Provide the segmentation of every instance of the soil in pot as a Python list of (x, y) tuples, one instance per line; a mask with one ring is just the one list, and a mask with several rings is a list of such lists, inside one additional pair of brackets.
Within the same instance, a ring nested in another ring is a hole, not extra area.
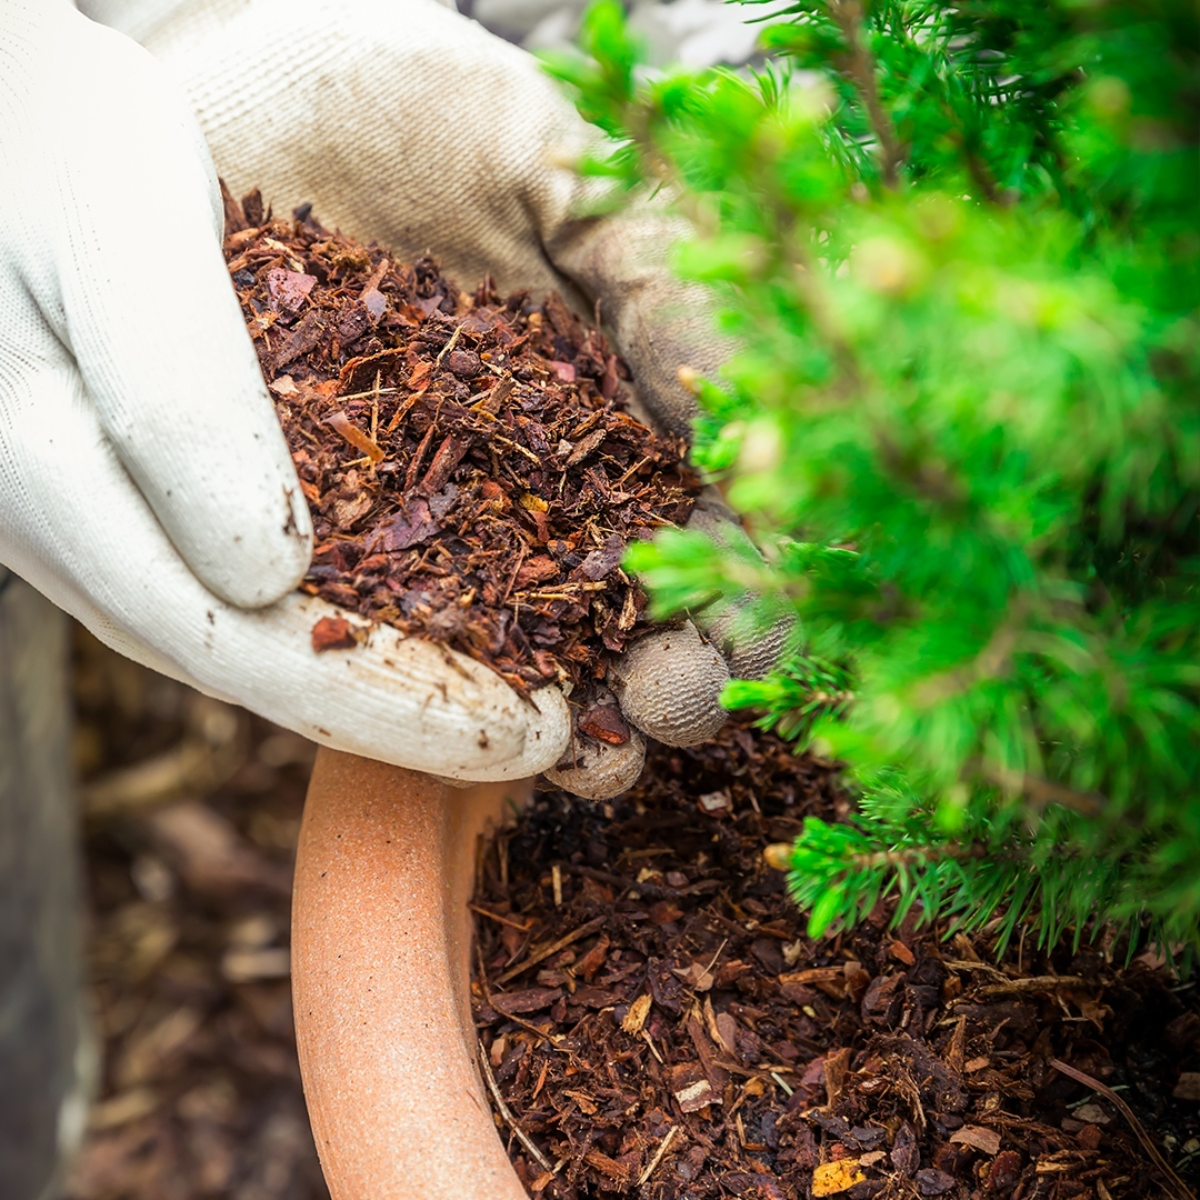
[[(489, 666), (520, 692), (555, 680), (576, 685), (604, 680), (610, 656), (647, 628), (644, 592), (619, 567), (628, 542), (687, 519), (700, 486), (679, 440), (657, 435), (625, 411), (627, 370), (598, 331), (586, 328), (558, 296), (498, 295), (489, 279), (469, 293), (441, 275), (432, 259), (405, 264), (375, 244), (365, 246), (322, 228), (306, 205), (289, 220), (272, 220), (257, 192), (239, 204), (226, 194), (225, 257), (316, 527), (316, 547), (303, 590), (362, 616), (446, 645)], [(356, 634), (349, 621), (330, 616), (312, 630), (316, 650), (353, 648)], [(605, 741), (623, 740), (620, 730), (604, 730)]]
[(884, 903), (854, 932), (813, 942), (785, 892), (785, 876), (763, 863), (764, 846), (795, 837), (806, 814), (835, 818), (846, 810), (832, 772), (744, 722), (734, 722), (711, 744), (687, 750), (653, 747), (641, 784), (603, 807), (547, 792), (485, 851), (476, 901), (478, 951), (473, 1001), (499, 1129), (530, 1195), (563, 1200), (629, 1195), (648, 1200), (802, 1200), (823, 1196), (1113, 1200), (1188, 1195), (1200, 1172), (1200, 1019), (1193, 996), (1148, 955), (1123, 968), (1120, 948), (1064, 947), (1047, 956), (1020, 938), (997, 960), (993, 932), (967, 936), (905, 924), (893, 929)]

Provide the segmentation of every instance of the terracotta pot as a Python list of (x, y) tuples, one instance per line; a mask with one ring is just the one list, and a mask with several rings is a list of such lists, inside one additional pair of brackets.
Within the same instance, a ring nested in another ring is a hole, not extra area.
[(429, 776), (322, 748), (312, 776), (298, 847), (293, 906), (293, 992), (300, 1063), (314, 1137), (333, 1200), (526, 1200), (501, 1144), (475, 1064), (477, 1045), (469, 1004), (471, 930), (467, 905), (473, 886), (477, 835), (500, 818), (508, 800), (526, 801), (532, 781), (454, 789)]

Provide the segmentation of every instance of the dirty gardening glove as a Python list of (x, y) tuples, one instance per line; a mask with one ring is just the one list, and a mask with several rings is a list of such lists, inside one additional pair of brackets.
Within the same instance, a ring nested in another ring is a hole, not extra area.
[(221, 256), (222, 206), (210, 158), (186, 101), (151, 56), (124, 36), (89, 21), (63, 0), (0, 0), (0, 472), (0, 560), (126, 655), (214, 695), (233, 700), (321, 743), (422, 770), (464, 777), (517, 778), (553, 763), (570, 736), (565, 701), (556, 690), (526, 705), (491, 671), (459, 655), (453, 670), (441, 649), (380, 627), (355, 654), (313, 654), (309, 631), (326, 607), (293, 591), (310, 562), (311, 523)]
[[(324, 224), (365, 240), (373, 238), (410, 258), (432, 250), (446, 272), (469, 286), (490, 272), (501, 291), (528, 287), (536, 295), (556, 288), (586, 316), (598, 309), (634, 372), (643, 405), (660, 429), (688, 434), (695, 401), (677, 378), (681, 364), (710, 375), (720, 363), (706, 292), (672, 277), (666, 256), (682, 225), (651, 205), (605, 220), (585, 217), (586, 187), (572, 167), (595, 136), (530, 56), (430, 0), (254, 0), (232, 4), (209, 0), (157, 15), (162, 6), (118, 0), (82, 0), (82, 7), (143, 41), (183, 86), (196, 110), (219, 170), (236, 195), (258, 186), (279, 211), (310, 201)], [(764, 672), (778, 653), (779, 634), (738, 647), (712, 644), (688, 624), (640, 639), (617, 665), (615, 686), (625, 714), (636, 727), (666, 743), (686, 746), (711, 736), (725, 719), (717, 699), (732, 670), (743, 678)], [(645, 742), (636, 734), (623, 748), (581, 747), (574, 768), (548, 773), (559, 783), (586, 796), (609, 795), (634, 781), (640, 768)], [(725, 524), (718, 506), (710, 506), (696, 519), (708, 528)]]

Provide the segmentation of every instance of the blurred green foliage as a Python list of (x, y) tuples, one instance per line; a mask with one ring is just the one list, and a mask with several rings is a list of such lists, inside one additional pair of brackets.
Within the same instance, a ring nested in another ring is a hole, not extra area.
[(612, 138), (612, 152), (584, 165), (612, 183), (610, 202), (664, 189), (698, 231), (678, 252), (678, 271), (715, 289), (723, 328), (739, 346), (720, 379), (700, 381), (695, 460), (721, 487), (765, 551), (761, 565), (681, 530), (631, 551), (630, 564), (649, 584), (659, 615), (730, 602), (752, 587), (759, 621), (794, 613), (800, 636), (775, 676), (731, 684), (725, 699), (846, 765), (858, 812), (847, 826), (810, 821), (794, 849), (790, 884), (816, 935), (860, 918), (882, 895), (974, 928), (996, 921), (1001, 943), (1028, 927), (1045, 943), (1107, 931), (1190, 951), (1200, 947), (1200, 402), (1200, 11), (1191, 0), (961, 0), (953, 6), (922, 0), (800, 0), (765, 19), (759, 70), (646, 73), (616, 0), (599, 0), (585, 20), (581, 54), (548, 60), (585, 115)]

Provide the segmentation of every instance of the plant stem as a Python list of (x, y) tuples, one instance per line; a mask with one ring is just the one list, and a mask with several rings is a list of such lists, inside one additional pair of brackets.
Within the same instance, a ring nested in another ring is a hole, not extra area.
[(889, 116), (882, 106), (877, 87), (874, 59), (864, 44), (862, 33), (863, 10), (860, 0), (829, 0), (829, 9), (849, 47), (849, 54), (844, 63), (845, 69), (858, 91), (866, 109), (871, 127), (877, 140), (882, 177), (886, 188), (895, 189), (899, 181), (899, 168), (903, 160), (903, 154)]

